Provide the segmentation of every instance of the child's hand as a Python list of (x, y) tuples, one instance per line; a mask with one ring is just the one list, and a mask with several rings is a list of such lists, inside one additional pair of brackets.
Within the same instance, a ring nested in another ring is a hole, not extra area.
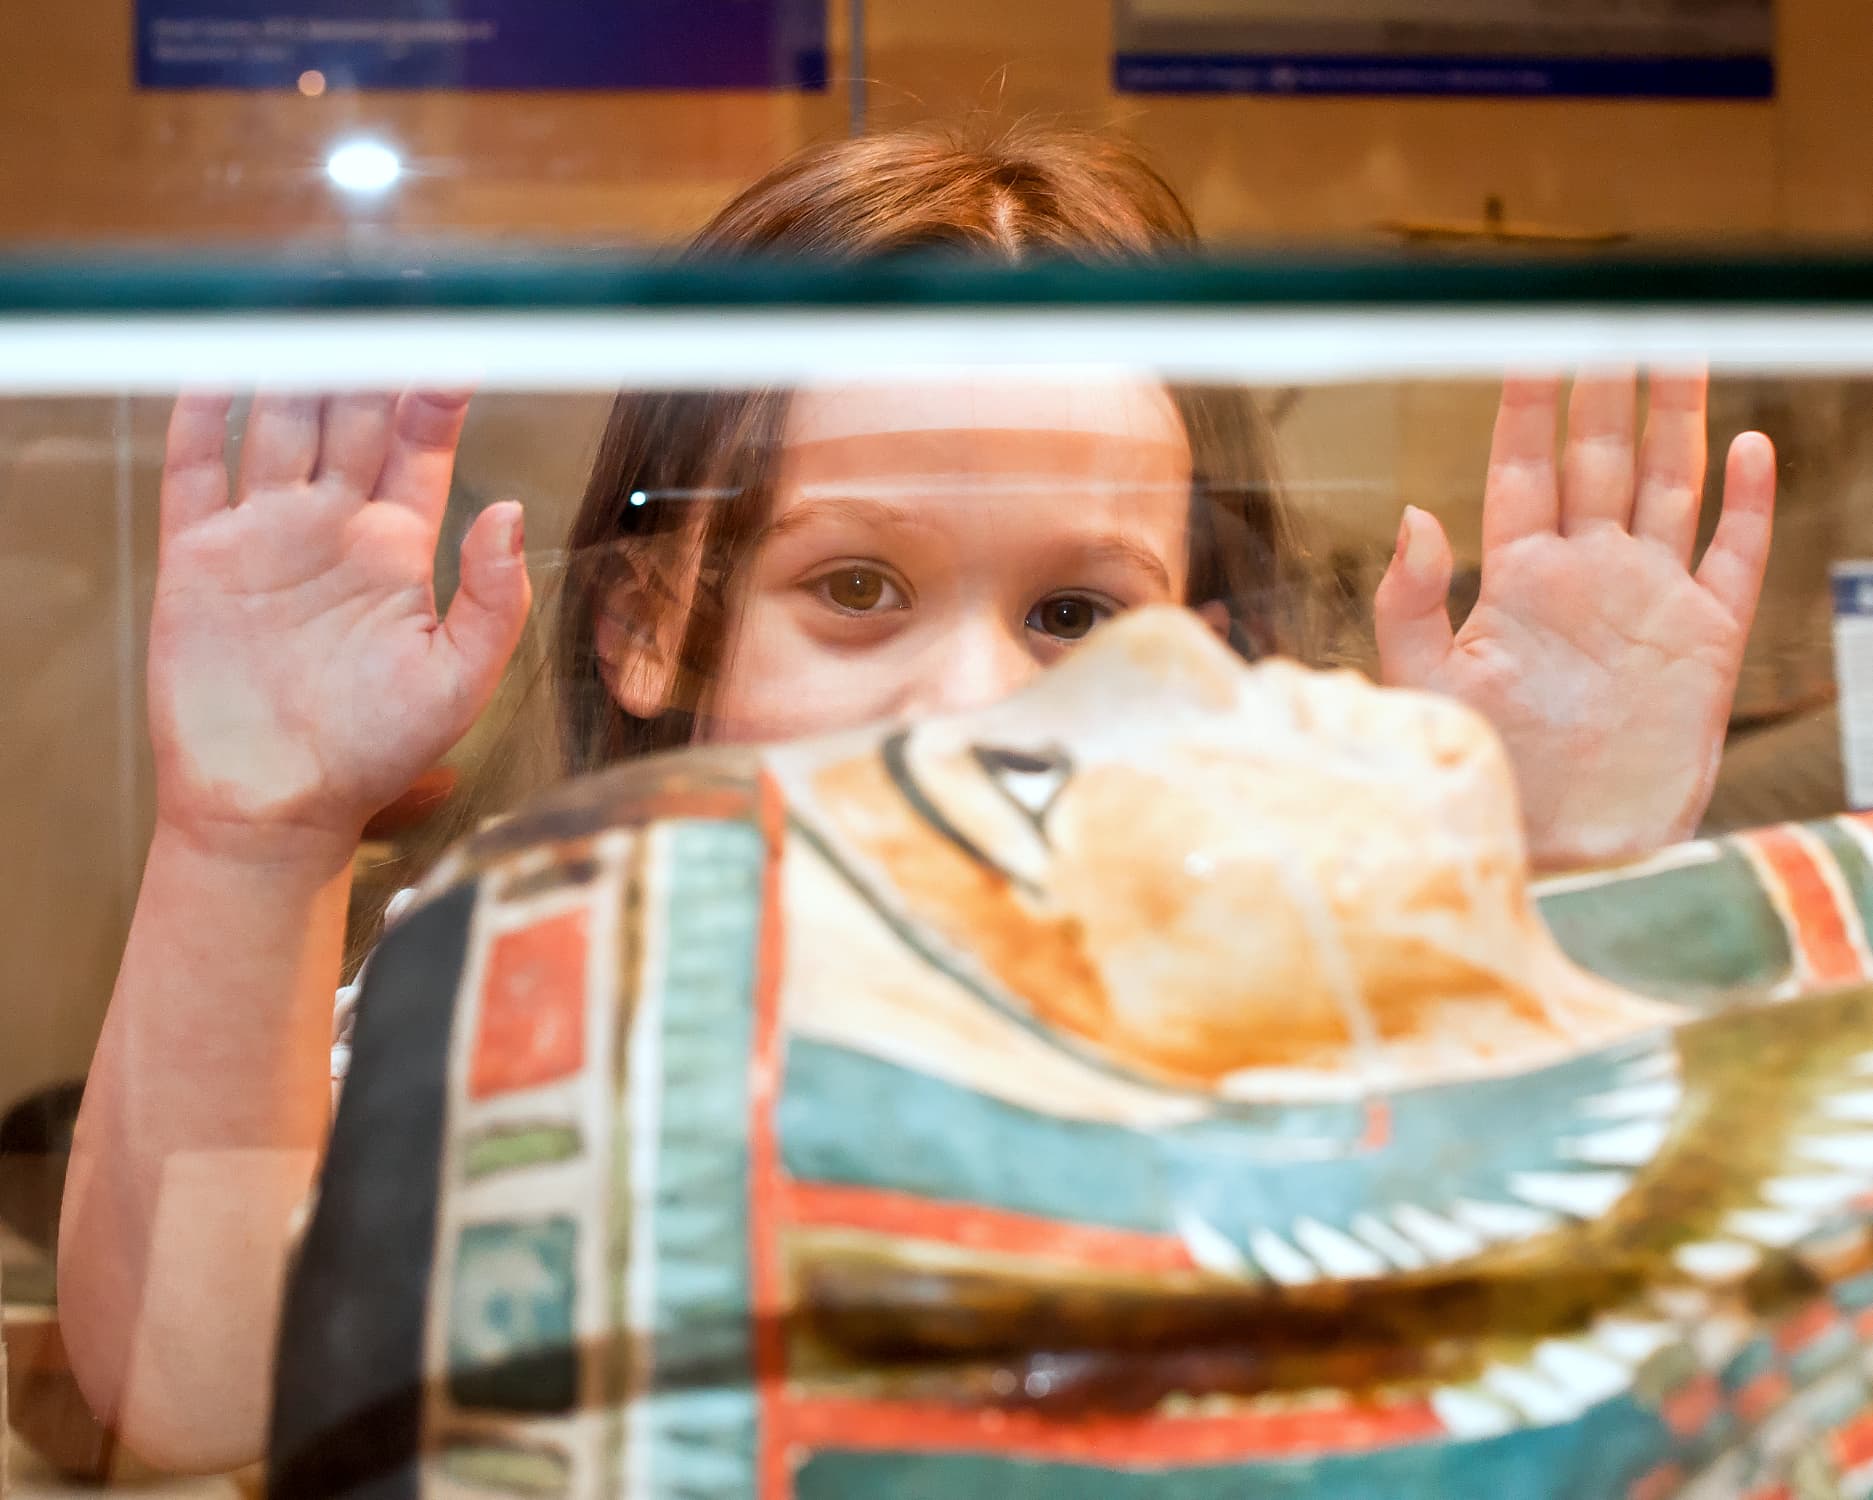
[(1644, 442), (1635, 466), (1635, 378), (1628, 373), (1577, 380), (1569, 407), (1567, 445), (1557, 482), (1554, 451), (1559, 381), (1517, 378), (1505, 384), (1494, 436), (1484, 505), (1480, 600), (1453, 640), (1445, 610), (1453, 557), (1440, 525), (1426, 513), (1409, 508), (1374, 606), (1384, 680), (1453, 695), (1487, 716), (1503, 737), (1518, 775), (1533, 859), (1544, 866), (1622, 859), (1692, 835), (1709, 801), (1769, 548), (1775, 485), (1775, 455), (1765, 435), (1746, 432), (1729, 448), (1719, 525), (1695, 574), (1689, 571), (1706, 467), (1706, 376), (1653, 376)]
[(178, 400), (171, 423), (161, 497), (161, 543), (150, 644), (149, 687), (159, 818), (202, 844), (268, 858), (305, 846), (325, 857), (348, 854), (368, 816), (400, 793), (460, 738), (487, 703), (518, 640), (529, 606), (520, 507), (510, 502), (488, 507), (462, 543), (461, 584), (445, 619), (437, 619), (432, 566), (468, 398), (460, 394), (410, 393), (403, 396), (260, 397), (247, 424), (233, 505), (223, 457), (229, 399), (191, 395)]

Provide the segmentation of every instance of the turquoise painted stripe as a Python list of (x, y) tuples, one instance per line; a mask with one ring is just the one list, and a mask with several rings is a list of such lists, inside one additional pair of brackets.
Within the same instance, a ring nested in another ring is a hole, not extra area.
[(1629, 1042), (1530, 1074), (1402, 1092), (1391, 1097), (1392, 1129), (1388, 1145), (1320, 1159), (1269, 1160), (1284, 1110), (1272, 1109), (1268, 1120), (1219, 1118), (1155, 1131), (1076, 1121), (1030, 1111), (871, 1056), (799, 1038), (790, 1043), (779, 1109), (780, 1150), (787, 1170), (799, 1180), (876, 1188), (1110, 1228), (1173, 1234), (1192, 1213), (1242, 1246), (1257, 1227), (1284, 1233), (1302, 1215), (1344, 1228), (1355, 1214), (1406, 1202), (1439, 1210), (1459, 1196), (1497, 1203), (1512, 1198), (1505, 1179), (1517, 1171), (1571, 1171), (1582, 1165), (1559, 1154), (1566, 1138), (1607, 1124), (1577, 1114), (1583, 1098), (1614, 1088), (1636, 1048)]
[(1822, 842), (1833, 857), (1865, 931), (1873, 932), (1873, 868), (1859, 842), (1837, 822), (1830, 820), (1810, 825), (1810, 829)]
[(1629, 877), (1609, 876), (1604, 882), (1542, 897), (1539, 908), (1563, 949), (1581, 966), (1641, 993), (1688, 1002), (1717, 998), (1732, 990), (1770, 985), (1786, 975), (1792, 962), (1788, 935), (1748, 860), (1732, 843), (1724, 842), (1720, 856), (1709, 863)]
[(1690, 1467), (1697, 1468), (1712, 1461), (1721, 1453), (1735, 1444), (1741, 1436), (1739, 1420), (1732, 1409), (1720, 1405), (1711, 1415), (1704, 1426), (1688, 1438), (1688, 1451), (1691, 1456)]
[(656, 1209), (656, 1334), (653, 1394), (648, 1407), (650, 1489), (659, 1495), (753, 1495), (757, 1410), (752, 1378), (751, 1287), (747, 1227), (750, 1011), (760, 916), (763, 845), (759, 830), (744, 823), (696, 820), (669, 824), (665, 861), (666, 967), (662, 992), (662, 1085)]
[(1873, 1274), (1867, 1274), (1837, 1282), (1832, 1289), (1833, 1296), (1838, 1305), (1850, 1312), (1856, 1312), (1873, 1305)]
[(1789, 1355), (1790, 1372), (1797, 1384), (1807, 1384), (1819, 1379), (1822, 1374), (1852, 1356), (1858, 1348), (1858, 1340), (1852, 1329), (1844, 1322), (1830, 1326), (1809, 1343)]
[(915, 1455), (817, 1451), (797, 1472), (795, 1500), (955, 1500), (959, 1497), (991, 1497), (995, 1500), (1588, 1500), (1624, 1496), (1631, 1482), (1682, 1451), (1657, 1418), (1623, 1397), (1595, 1408), (1574, 1422), (1518, 1431), (1475, 1443), (1440, 1441), (1404, 1444), (1367, 1452), (1194, 1467), (1117, 1469), (969, 1454)]
[(1720, 1382), (1729, 1392), (1738, 1390), (1777, 1365), (1777, 1356), (1774, 1344), (1767, 1336), (1758, 1336), (1735, 1354), (1720, 1373)]

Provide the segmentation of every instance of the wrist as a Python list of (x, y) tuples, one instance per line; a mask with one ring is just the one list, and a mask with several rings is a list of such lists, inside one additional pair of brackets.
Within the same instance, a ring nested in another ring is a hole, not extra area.
[(362, 835), (362, 819), (357, 827), (190, 818), (169, 814), (159, 807), (152, 847), (174, 849), (189, 856), (252, 870), (304, 875), (322, 882), (349, 869)]

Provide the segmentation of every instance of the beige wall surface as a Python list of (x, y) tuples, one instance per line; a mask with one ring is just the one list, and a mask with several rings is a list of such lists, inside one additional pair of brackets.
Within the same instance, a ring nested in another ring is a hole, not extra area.
[[(1511, 217), (1579, 228), (1656, 235), (1762, 234), (1863, 235), (1873, 230), (1873, 177), (1862, 168), (1861, 140), (1873, 115), (1863, 64), (1873, 53), (1873, 9), (1858, 0), (1778, 0), (1778, 97), (1771, 103), (1185, 98), (1112, 92), (1110, 0), (868, 0), (864, 68), (874, 120), (891, 122), (977, 110), (1124, 130), (1152, 152), (1216, 238), (1362, 235), (1390, 219), (1476, 219), (1487, 196), (1501, 196)], [(0, 244), (114, 238), (192, 241), (337, 235), (355, 226), (318, 176), (324, 151), (341, 133), (369, 128), (399, 145), (414, 169), (383, 223), (409, 232), (660, 243), (696, 224), (714, 204), (795, 146), (846, 128), (844, 3), (831, 0), (834, 87), (823, 95), (749, 94), (287, 94), (135, 91), (130, 83), (130, 3), (0, 6)]]
[(131, 569), (150, 550), (150, 507), (120, 507), (119, 474), (135, 434), (122, 429), (118, 402), (0, 401), (0, 679), (8, 703), (0, 725), (0, 836), (11, 853), (0, 864), (0, 1109), (33, 1087), (79, 1075), (111, 984), (141, 854), (142, 802), (146, 794), (140, 733), (126, 695), (140, 701), (142, 582)]

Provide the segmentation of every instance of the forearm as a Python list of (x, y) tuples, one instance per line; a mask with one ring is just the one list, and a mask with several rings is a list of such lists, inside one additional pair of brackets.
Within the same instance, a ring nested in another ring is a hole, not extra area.
[(160, 828), (154, 841), (116, 989), (88, 1082), (65, 1194), (60, 1260), (61, 1318), (75, 1372), (99, 1416), (145, 1457), (166, 1466), (203, 1470), (229, 1468), (258, 1456), (263, 1444), (280, 1289), (294, 1217), (313, 1180), (327, 1127), (331, 1006), (339, 971), (351, 866), (344, 842), (320, 839), (230, 853)]

